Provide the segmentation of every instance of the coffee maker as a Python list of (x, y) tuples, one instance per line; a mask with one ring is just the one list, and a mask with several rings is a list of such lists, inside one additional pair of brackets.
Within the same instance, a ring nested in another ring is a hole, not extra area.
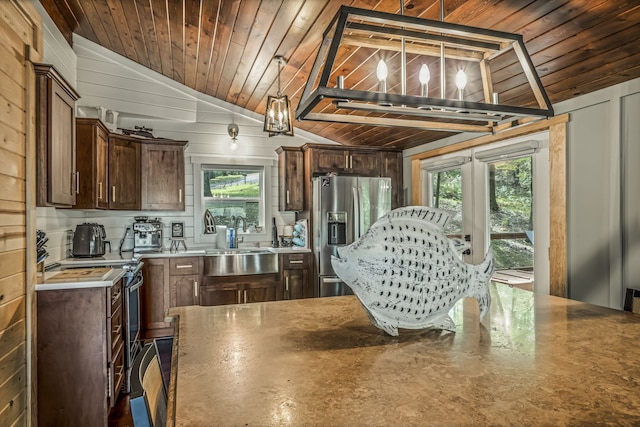
[(149, 219), (146, 217), (135, 217), (136, 221), (133, 225), (134, 243), (134, 252), (161, 252), (163, 249), (162, 243), (163, 239), (163, 223), (157, 218), (153, 219)]

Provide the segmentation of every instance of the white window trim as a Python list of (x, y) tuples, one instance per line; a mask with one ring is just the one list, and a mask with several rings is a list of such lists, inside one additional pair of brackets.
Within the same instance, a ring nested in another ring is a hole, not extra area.
[(217, 234), (204, 234), (204, 198), (202, 194), (202, 165), (217, 165), (231, 168), (238, 167), (264, 167), (263, 180), (264, 190), (263, 194), (264, 212), (264, 220), (265, 224), (260, 224), (263, 228), (262, 233), (250, 233), (242, 234), (245, 242), (260, 242), (270, 240), (270, 228), (266, 223), (272, 216), (272, 180), (273, 168), (276, 167), (276, 161), (272, 159), (249, 159), (245, 158), (237, 159), (227, 157), (223, 159), (217, 156), (193, 156), (191, 160), (193, 170), (194, 200), (194, 239), (195, 243), (216, 245)]

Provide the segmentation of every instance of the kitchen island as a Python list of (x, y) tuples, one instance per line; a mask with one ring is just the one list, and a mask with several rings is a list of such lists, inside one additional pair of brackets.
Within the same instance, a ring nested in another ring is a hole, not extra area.
[(492, 302), (490, 314), (480, 323), (476, 300), (462, 299), (451, 312), (457, 327), (455, 333), (436, 330), (400, 330), (400, 337), (391, 337), (371, 325), (357, 298), (349, 296), (212, 307), (181, 307), (169, 311), (176, 325), (168, 410), (168, 425), (187, 426), (219, 425), (224, 426), (388, 426), (433, 425), (451, 426), (508, 425), (640, 425), (640, 316), (556, 297), (535, 294), (500, 284), (491, 284)]

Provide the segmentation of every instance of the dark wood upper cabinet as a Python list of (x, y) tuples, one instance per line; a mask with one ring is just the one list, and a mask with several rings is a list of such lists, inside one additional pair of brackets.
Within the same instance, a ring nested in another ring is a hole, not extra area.
[(79, 96), (75, 91), (62, 77), (52, 65), (40, 64), (35, 64), (36, 82), (36, 140), (37, 164), (36, 173), (37, 181), (36, 202), (37, 206), (50, 206), (71, 207), (76, 201), (77, 186), (75, 126), (75, 103)]
[(109, 189), (108, 172), (109, 146), (108, 141), (109, 131), (99, 119), (76, 118), (76, 161), (79, 177), (79, 188), (74, 208), (87, 209), (109, 209)]
[(184, 141), (174, 141), (165, 143), (151, 142), (141, 142), (141, 210), (184, 210), (185, 206), (184, 195), (185, 191), (184, 170), (184, 146), (188, 143)]
[(280, 211), (300, 211), (304, 210), (304, 159), (302, 150), (298, 147), (281, 147), (276, 150), (278, 154), (279, 206)]
[(120, 135), (112, 134), (109, 137), (109, 159), (108, 163), (109, 199), (109, 209), (120, 210), (141, 210), (140, 191), (141, 180), (140, 167), (140, 143), (136, 139)]

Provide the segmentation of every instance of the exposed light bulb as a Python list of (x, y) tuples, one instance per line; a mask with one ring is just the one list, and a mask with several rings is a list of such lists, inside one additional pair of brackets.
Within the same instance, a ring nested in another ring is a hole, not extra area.
[(430, 72), (428, 66), (424, 63), (421, 67), (419, 74), (419, 79), (420, 83), (424, 85), (428, 84), (428, 83), (430, 79)]
[(457, 72), (455, 79), (455, 83), (459, 91), (459, 100), (463, 101), (463, 91), (467, 84), (467, 76), (465, 72), (461, 69)]
[(385, 81), (387, 78), (388, 74), (388, 70), (386, 65), (384, 61), (380, 60), (377, 67), (377, 77), (379, 81)]
[(229, 145), (228, 147), (230, 151), (235, 151), (238, 149), (238, 145), (237, 140), (236, 138), (232, 138), (230, 141)]
[(419, 74), (419, 80), (421, 84), (421, 96), (424, 97), (428, 97), (428, 83), (430, 79), (430, 72), (428, 67), (425, 63), (421, 67)]
[(455, 82), (458, 89), (462, 90), (466, 87), (467, 83), (467, 75), (462, 69), (457, 72), (455, 79)]
[(386, 93), (386, 79), (388, 75), (388, 72), (387, 67), (384, 61), (380, 60), (378, 64), (376, 72), (378, 80), (379, 80), (379, 92)]

